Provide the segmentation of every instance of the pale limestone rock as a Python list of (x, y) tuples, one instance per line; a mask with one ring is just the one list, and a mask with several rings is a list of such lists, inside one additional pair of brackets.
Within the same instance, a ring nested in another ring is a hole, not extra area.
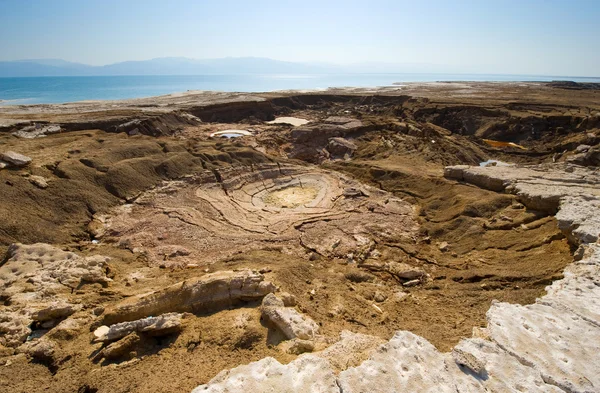
[(32, 184), (41, 189), (45, 189), (48, 187), (48, 183), (47, 179), (41, 176), (33, 175), (29, 177), (29, 180)]
[(23, 167), (28, 165), (32, 160), (31, 158), (13, 151), (6, 151), (0, 155), (0, 159), (5, 162), (12, 166), (19, 167)]
[(273, 325), (282, 332), (287, 339), (291, 339), (298, 338), (304, 340), (314, 339), (319, 331), (319, 326), (310, 318), (298, 312), (295, 308), (285, 307), (284, 302), (272, 294), (268, 294), (264, 299), (261, 307), (262, 317), (269, 323)]
[(81, 307), (70, 304), (65, 297), (70, 295), (73, 289), (84, 283), (95, 282), (105, 284), (111, 281), (106, 275), (106, 269), (109, 258), (101, 256), (82, 257), (72, 252), (67, 252), (46, 244), (38, 244), (29, 245), (14, 244), (9, 247), (7, 260), (0, 268), (0, 295), (8, 300), (9, 306), (0, 306), (0, 338), (0, 344), (14, 348), (24, 342), (31, 332), (30, 326), (33, 321), (39, 321), (50, 327), (60, 320), (72, 314)]
[(327, 361), (312, 355), (303, 355), (287, 365), (283, 365), (273, 358), (268, 357), (256, 362), (234, 368), (220, 373), (208, 383), (195, 388), (191, 393), (236, 393), (240, 392), (249, 393), (264, 393), (268, 392), (287, 393), (307, 392), (316, 393), (340, 393), (335, 376)]
[(75, 312), (79, 307), (73, 305), (63, 300), (58, 300), (47, 303), (44, 308), (42, 308), (34, 312), (31, 316), (33, 320), (41, 322), (58, 319), (64, 318), (69, 316)]
[(548, 294), (538, 301), (538, 302), (569, 311), (600, 328), (600, 244), (589, 245), (589, 255), (585, 258), (568, 266), (564, 272), (564, 278), (555, 282), (546, 288)]
[(112, 341), (126, 336), (133, 332), (140, 332), (149, 333), (153, 335), (166, 335), (177, 331), (181, 329), (183, 315), (179, 313), (169, 313), (154, 317), (149, 317), (133, 321), (118, 323), (110, 326), (108, 330), (102, 327), (97, 329), (94, 333), (97, 337), (96, 341)]
[(107, 346), (100, 351), (95, 357), (97, 359), (102, 358), (111, 359), (115, 359), (123, 356), (129, 353), (141, 339), (134, 331), (120, 340), (112, 343)]
[(309, 352), (313, 352), (315, 349), (315, 342), (308, 340), (296, 339), (292, 339), (281, 344), (280, 348), (289, 354), (293, 354), (298, 355)]
[(281, 292), (278, 296), (283, 302), (285, 307), (292, 307), (296, 306), (297, 302), (297, 300), (295, 296), (286, 292)]
[(57, 133), (63, 131), (59, 125), (53, 125), (51, 124), (47, 125), (35, 124), (24, 127), (17, 131), (11, 134), (20, 138), (30, 139), (44, 137), (50, 134)]
[(343, 371), (339, 374), (338, 383), (341, 389), (345, 393), (430, 392), (448, 393), (465, 392), (483, 392), (481, 385), (476, 379), (470, 380), (451, 362), (425, 339), (405, 331), (398, 331), (389, 342), (383, 345), (367, 360), (360, 365)]
[(102, 338), (103, 337), (108, 333), (110, 329), (108, 326), (104, 325), (101, 326), (95, 329), (94, 334), (94, 336), (98, 339)]
[(559, 227), (573, 242), (592, 243), (598, 240), (600, 232), (600, 216), (596, 213), (600, 208), (600, 175), (593, 170), (588, 168), (560, 165), (556, 164), (524, 167), (515, 166), (507, 167), (481, 167), (459, 166), (447, 167), (444, 172), (446, 177), (471, 183), (481, 187), (497, 191), (505, 191), (518, 195), (521, 200), (528, 208), (545, 211), (553, 214), (558, 211), (556, 217), (559, 223)]
[(42, 338), (37, 340), (31, 341), (21, 346), (17, 351), (27, 354), (33, 358), (43, 361), (48, 361), (52, 359), (57, 349), (57, 345), (54, 341), (44, 338)]
[(425, 276), (426, 272), (422, 269), (418, 267), (414, 267), (405, 263), (401, 262), (388, 262), (384, 263), (376, 261), (369, 261), (358, 266), (368, 269), (372, 271), (384, 271), (398, 278), (402, 279), (411, 280), (418, 279)]
[(109, 324), (140, 319), (149, 316), (173, 312), (184, 312), (199, 313), (223, 309), (241, 302), (256, 300), (275, 290), (275, 286), (271, 283), (264, 280), (264, 276), (249, 270), (236, 272), (232, 271), (226, 271), (209, 274), (199, 278), (193, 278), (147, 294), (131, 297), (104, 312), (104, 323)]
[(546, 305), (538, 304), (523, 306), (495, 302), (487, 313), (489, 336), (502, 348), (525, 364), (530, 365), (539, 372), (546, 383), (558, 386), (569, 392), (596, 392), (600, 390), (600, 374), (597, 369), (600, 362), (600, 328), (571, 313), (562, 311)]
[(347, 369), (349, 367), (355, 367), (371, 356), (384, 341), (379, 337), (352, 332), (345, 330), (340, 333), (340, 339), (332, 345), (320, 352), (315, 353), (315, 355), (328, 361), (335, 371), (339, 371)]
[(486, 389), (491, 392), (537, 392), (562, 393), (562, 390), (554, 386), (546, 384), (538, 371), (521, 363), (514, 357), (505, 352), (497, 344), (481, 339), (468, 339), (462, 341), (453, 349), (452, 354), (455, 362), (472, 370), (475, 376)]
[(62, 321), (48, 332), (47, 335), (49, 338), (56, 339), (67, 340), (72, 338), (79, 334), (79, 332), (83, 325), (89, 321), (89, 317), (85, 317), (81, 318), (68, 318)]
[(565, 196), (561, 201), (560, 209), (556, 215), (559, 227), (567, 236), (571, 237), (572, 242), (593, 243), (597, 241), (600, 235), (600, 214), (597, 213), (600, 211), (600, 198), (595, 198), (585, 195), (580, 196)]
[(31, 292), (31, 285), (35, 288), (38, 295), (53, 295), (63, 292), (71, 292), (71, 288), (75, 288), (82, 283), (100, 283), (105, 284), (111, 281), (106, 275), (106, 266), (110, 258), (98, 255), (87, 257), (82, 257), (74, 253), (61, 250), (48, 244), (38, 243), (32, 245), (14, 244), (9, 247), (7, 261), (0, 269), (0, 288), (4, 296), (10, 297), (23, 292)]
[(17, 347), (23, 343), (31, 333), (30, 325), (33, 321), (29, 315), (23, 312), (13, 311), (15, 310), (2, 309), (0, 312), (0, 344), (7, 347)]

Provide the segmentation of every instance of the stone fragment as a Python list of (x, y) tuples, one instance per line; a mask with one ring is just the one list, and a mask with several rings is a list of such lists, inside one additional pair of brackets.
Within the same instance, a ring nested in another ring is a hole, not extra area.
[(209, 274), (199, 278), (193, 278), (147, 294), (131, 297), (109, 309), (105, 310), (103, 322), (108, 325), (126, 321), (131, 321), (154, 315), (158, 315), (171, 312), (190, 312), (195, 314), (223, 309), (247, 301), (257, 300), (274, 291), (276, 287), (271, 283), (264, 280), (264, 276), (249, 270), (235, 272), (231, 271), (225, 271)]
[(98, 339), (100, 339), (102, 337), (106, 336), (110, 329), (109, 326), (103, 325), (94, 330), (94, 336)]
[(345, 156), (346, 154), (350, 155), (357, 149), (357, 145), (343, 138), (339, 137), (333, 137), (335, 138), (330, 138), (327, 146), (327, 150), (334, 156), (341, 157)]
[(379, 303), (384, 302), (387, 298), (387, 296), (383, 293), (379, 291), (376, 291), (374, 295), (373, 300)]
[(315, 343), (309, 340), (295, 339), (292, 340), (288, 341), (286, 346), (285, 351), (290, 354), (298, 355), (309, 352), (313, 352), (315, 348)]
[(112, 343), (107, 346), (100, 351), (94, 358), (97, 359), (104, 358), (110, 360), (119, 358), (124, 356), (130, 353), (131, 351), (140, 340), (140, 338), (136, 332), (132, 332), (120, 340)]
[(286, 393), (306, 392), (323, 393), (340, 393), (333, 371), (326, 360), (317, 357), (313, 355), (304, 355), (287, 364), (283, 365), (273, 358), (267, 357), (262, 360), (221, 372), (207, 384), (196, 387), (191, 393), (232, 393), (236, 392), (255, 393), (271, 392)]
[(154, 317), (149, 317), (133, 321), (119, 323), (112, 325), (107, 329), (103, 326), (97, 329), (94, 333), (97, 341), (112, 341), (126, 336), (134, 332), (142, 332), (157, 336), (170, 334), (180, 330), (182, 323), (182, 314), (178, 313), (169, 313)]
[(286, 292), (281, 292), (278, 297), (282, 300), (285, 307), (292, 307), (296, 306), (297, 302), (297, 300), (295, 296)]
[(44, 177), (35, 175), (33, 175), (29, 177), (29, 180), (32, 184), (41, 189), (45, 189), (48, 187), (48, 183), (46, 179)]
[(263, 300), (261, 310), (263, 319), (270, 323), (282, 332), (287, 339), (292, 339), (297, 338), (305, 340), (314, 339), (315, 335), (319, 332), (319, 326), (310, 318), (299, 313), (296, 309), (289, 307), (285, 307), (284, 302), (272, 294), (268, 294)]
[(0, 159), (5, 162), (12, 166), (19, 167), (23, 167), (28, 165), (32, 160), (31, 158), (13, 151), (6, 151), (0, 155)]
[(48, 303), (45, 307), (34, 312), (31, 316), (34, 321), (38, 321), (42, 322), (52, 320), (64, 318), (69, 316), (74, 313), (78, 309), (75, 306), (65, 301), (53, 301), (55, 302)]
[(403, 283), (402, 285), (405, 287), (410, 287), (415, 286), (421, 283), (421, 281), (417, 279), (413, 280), (411, 280)]
[(390, 262), (384, 263), (372, 261), (367, 261), (359, 266), (373, 271), (384, 271), (398, 278), (403, 279), (412, 280), (417, 279), (422, 277), (426, 274), (424, 270), (420, 268), (409, 265), (405, 263), (399, 262)]
[(19, 348), (19, 351), (27, 353), (31, 357), (40, 361), (47, 362), (52, 360), (54, 355), (56, 351), (57, 346), (55, 342), (45, 338), (29, 342)]

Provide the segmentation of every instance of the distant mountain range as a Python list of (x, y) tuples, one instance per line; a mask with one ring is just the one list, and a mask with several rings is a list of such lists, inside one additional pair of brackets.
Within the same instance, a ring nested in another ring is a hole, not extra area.
[(185, 58), (162, 58), (140, 61), (128, 61), (102, 66), (94, 66), (55, 59), (4, 61), (0, 62), (0, 77), (60, 76), (98, 76), (131, 75), (191, 75), (246, 74), (310, 74), (336, 72), (338, 67), (280, 61), (264, 58), (245, 57), (247, 58), (240, 58), (205, 59), (201, 60)]
[(249, 57), (234, 58), (202, 59), (176, 58), (170, 57), (139, 61), (128, 61), (102, 66), (94, 66), (57, 59), (40, 59), (9, 61), (0, 61), (0, 77), (68, 76), (104, 76), (127, 75), (221, 75), (244, 74), (319, 74), (342, 73), (385, 73), (406, 72), (429, 73), (460, 72), (445, 67), (422, 64), (405, 64), (365, 63), (346, 66), (279, 61), (267, 58)]

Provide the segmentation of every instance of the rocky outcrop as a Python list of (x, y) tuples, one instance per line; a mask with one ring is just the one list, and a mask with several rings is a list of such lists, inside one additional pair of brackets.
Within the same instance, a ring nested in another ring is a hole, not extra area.
[(343, 138), (335, 137), (330, 139), (327, 146), (327, 150), (331, 155), (332, 157), (339, 158), (349, 158), (354, 152), (357, 148), (356, 144)]
[(293, 143), (293, 147), (289, 153), (289, 157), (315, 163), (321, 162), (331, 157), (340, 158), (351, 155), (357, 146), (343, 137), (359, 131), (366, 126), (359, 120), (343, 117), (330, 117), (319, 123), (312, 123), (308, 125), (294, 128), (291, 133), (291, 139)]
[(155, 315), (176, 312), (190, 312), (196, 314), (220, 310), (243, 302), (259, 300), (269, 293), (274, 291), (275, 287), (272, 283), (265, 281), (262, 275), (248, 270), (243, 271), (223, 271), (184, 281), (154, 292), (129, 298), (106, 311), (104, 315), (104, 324), (111, 324), (136, 320)]
[(119, 132), (124, 132), (130, 135), (141, 135), (139, 134), (154, 136), (172, 135), (181, 130), (185, 127), (197, 125), (201, 123), (200, 119), (190, 114), (182, 112), (183, 113), (172, 113), (141, 119), (137, 119), (126, 122), (115, 127), (110, 131)]
[(15, 136), (21, 138), (30, 139), (44, 137), (51, 134), (58, 133), (62, 131), (61, 125), (49, 124), (44, 125), (40, 124), (34, 124), (22, 128), (17, 131), (11, 134)]
[(34, 245), (13, 244), (9, 248), (6, 262), (0, 268), (0, 296), (5, 299), (7, 306), (0, 306), (0, 344), (10, 347), (16, 347), (22, 344), (32, 332), (31, 327), (33, 322), (39, 323), (42, 327), (51, 328), (63, 319), (75, 313), (80, 307), (69, 302), (66, 298), (73, 290), (87, 283), (97, 283), (105, 285), (112, 280), (107, 275), (107, 263), (110, 258), (98, 255), (86, 257), (45, 244), (39, 243)]
[(290, 363), (283, 365), (273, 358), (269, 357), (253, 363), (221, 372), (206, 385), (201, 385), (194, 389), (191, 393), (227, 393), (242, 392), (252, 393), (275, 392), (288, 393), (305, 392), (340, 393), (334, 373), (326, 360), (312, 355), (305, 355)]
[(589, 168), (567, 165), (542, 165), (522, 167), (516, 166), (503, 167), (499, 166), (493, 167), (454, 166), (445, 168), (445, 177), (466, 182), (488, 189), (516, 194), (524, 205), (531, 209), (544, 211), (556, 215), (560, 228), (573, 242), (592, 243), (598, 240), (600, 224), (600, 217), (597, 213), (600, 207), (600, 175)]

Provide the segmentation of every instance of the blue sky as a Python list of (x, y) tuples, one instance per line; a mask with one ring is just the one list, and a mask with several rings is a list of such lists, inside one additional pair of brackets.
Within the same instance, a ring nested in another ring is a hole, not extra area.
[(257, 56), (292, 61), (336, 63), (341, 64), (366, 62), (411, 63), (418, 72), (421, 63), (444, 66), (447, 72), (600, 76), (600, 0), (482, 0), (478, 1), (400, 0), (293, 1), (279, 0), (226, 0), (214, 1), (192, 0), (100, 0), (0, 0), (0, 60), (56, 58), (96, 65), (128, 60), (140, 60), (161, 57), (180, 57), (201, 58)]

